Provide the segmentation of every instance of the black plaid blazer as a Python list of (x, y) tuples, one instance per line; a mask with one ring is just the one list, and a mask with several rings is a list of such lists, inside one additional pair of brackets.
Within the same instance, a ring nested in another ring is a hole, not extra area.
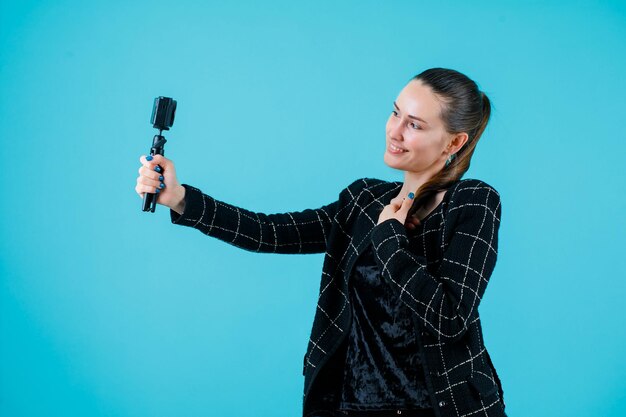
[(362, 177), (342, 190), (337, 200), (316, 209), (274, 214), (252, 212), (216, 199), (185, 183), (185, 209), (182, 215), (170, 210), (171, 223), (195, 228), (203, 233), (248, 251), (270, 253), (293, 254), (325, 253), (316, 312), (306, 353), (303, 358), (304, 391), (303, 398), (303, 416), (323, 415), (324, 411), (335, 410), (338, 405), (346, 343), (342, 343), (351, 323), (348, 283), (355, 260), (372, 243), (376, 261), (383, 277), (393, 283), (399, 297), (412, 312), (424, 362), (424, 374), (435, 414), (442, 417), (483, 416), (505, 416), (502, 385), (484, 343), (478, 307), (496, 263), (501, 207), (499, 194), (493, 187), (478, 179), (461, 179), (447, 190), (441, 203), (425, 217), (415, 231), (410, 232), (397, 219), (389, 219), (377, 225), (380, 212), (400, 191), (402, 183)]

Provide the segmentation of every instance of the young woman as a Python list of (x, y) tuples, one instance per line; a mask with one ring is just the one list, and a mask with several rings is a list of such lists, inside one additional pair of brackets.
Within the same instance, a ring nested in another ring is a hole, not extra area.
[(390, 182), (373, 178), (359, 178), (342, 190), (336, 201), (316, 209), (274, 214), (255, 213), (216, 199), (187, 184), (179, 184), (172, 161), (161, 156), (142, 157), (135, 191), (143, 198), (144, 193), (159, 193), (158, 203), (170, 208), (171, 223), (190, 227), (248, 251), (279, 253), (325, 253), (318, 303), (303, 366), (304, 383), (303, 416), (506, 416), (502, 386), (484, 343), (478, 307), (496, 263), (501, 208), (499, 192), (481, 179), (460, 179), (469, 167), (471, 157), (490, 117), (490, 101), (467, 76), (451, 69), (431, 68), (412, 78), (395, 99), (387, 122), (384, 161), (389, 166), (404, 172), (404, 182)]

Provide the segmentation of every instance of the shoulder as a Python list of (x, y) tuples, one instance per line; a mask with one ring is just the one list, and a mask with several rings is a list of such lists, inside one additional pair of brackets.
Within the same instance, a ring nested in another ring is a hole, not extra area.
[(493, 186), (482, 180), (473, 178), (465, 178), (467, 179), (462, 179), (453, 185), (453, 192), (458, 198), (467, 199), (474, 199), (488, 195), (492, 195), (495, 197), (499, 198), (500, 196), (499, 192)]
[(467, 178), (459, 181), (453, 185), (450, 200), (450, 204), (451, 210), (463, 209), (462, 211), (487, 211), (498, 218), (500, 217), (501, 207), (501, 202), (500, 195), (494, 186), (482, 180), (473, 178)]
[(382, 189), (386, 187), (395, 186), (395, 183), (375, 178), (367, 177), (363, 177), (355, 180), (343, 190), (346, 191), (354, 197), (358, 196), (362, 191), (368, 190), (374, 192), (379, 189)]

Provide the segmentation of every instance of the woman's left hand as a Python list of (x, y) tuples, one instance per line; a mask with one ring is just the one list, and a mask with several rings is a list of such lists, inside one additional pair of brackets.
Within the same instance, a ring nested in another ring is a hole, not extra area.
[(408, 228), (413, 229), (421, 223), (418, 217), (414, 215), (407, 220), (407, 214), (414, 200), (414, 193), (410, 192), (407, 198), (403, 198), (402, 200), (395, 199), (391, 201), (389, 205), (385, 206), (379, 216), (378, 223), (379, 224), (394, 217)]

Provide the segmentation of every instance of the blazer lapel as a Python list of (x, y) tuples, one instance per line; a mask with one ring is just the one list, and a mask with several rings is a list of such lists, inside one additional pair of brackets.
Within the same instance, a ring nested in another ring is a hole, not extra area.
[(347, 249), (350, 252), (347, 258), (344, 278), (347, 283), (357, 259), (371, 243), (370, 236), (372, 230), (377, 223), (379, 216), (383, 209), (397, 194), (402, 187), (402, 183), (392, 182), (384, 182), (368, 188), (363, 191), (362, 195), (357, 198), (355, 210), (357, 210), (357, 215), (350, 228), (352, 235), (350, 245)]

